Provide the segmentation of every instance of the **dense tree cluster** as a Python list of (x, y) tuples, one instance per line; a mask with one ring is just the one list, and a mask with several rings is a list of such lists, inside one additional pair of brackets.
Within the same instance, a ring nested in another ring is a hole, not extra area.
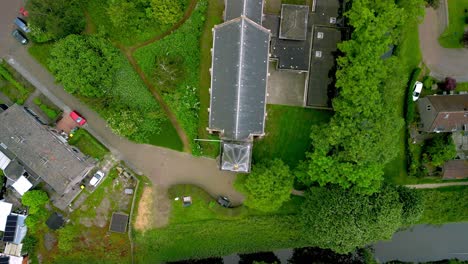
[(271, 160), (254, 165), (250, 174), (246, 176), (239, 176), (236, 186), (238, 189), (246, 194), (246, 199), (244, 202), (245, 205), (251, 208), (266, 212), (278, 210), (285, 201), (289, 200), (291, 191), (293, 187), (294, 176), (290, 171), (288, 166), (278, 159)]
[(423, 4), (421, 0), (405, 1), (404, 6), (400, 6), (391, 0), (357, 0), (352, 2), (352, 8), (346, 14), (354, 30), (350, 40), (340, 44), (339, 48), (345, 55), (338, 59), (338, 66), (336, 87), (339, 95), (332, 103), (336, 113), (328, 125), (318, 126), (313, 127), (311, 134), (313, 149), (307, 156), (309, 161), (303, 164), (302, 168), (305, 172), (297, 174), (301, 181), (307, 184), (317, 182), (322, 185), (329, 183), (337, 184), (345, 188), (355, 187), (359, 192), (368, 194), (378, 191), (381, 184), (384, 166), (394, 158), (397, 152), (397, 146), (398, 134), (404, 123), (402, 118), (396, 115), (391, 104), (398, 97), (391, 93), (401, 94), (405, 86), (393, 76), (402, 77), (402, 67), (394, 56), (389, 59), (382, 59), (382, 55), (388, 50), (390, 46), (398, 44), (402, 26), (420, 16)]
[[(355, 189), (346, 190), (338, 186), (313, 188), (306, 194), (306, 200), (303, 206), (301, 218), (304, 228), (304, 233), (314, 245), (324, 248), (329, 248), (338, 253), (346, 253), (354, 251), (358, 247), (362, 247), (374, 241), (390, 239), (394, 232), (403, 225), (414, 224), (418, 220), (422, 213), (423, 200), (416, 194), (416, 190), (405, 189), (404, 187), (398, 188), (384, 184), (381, 191), (372, 195), (359, 194)], [(406, 199), (411, 196), (414, 199)]]
[(187, 2), (186, 0), (108, 0), (108, 3), (106, 11), (112, 25), (115, 29), (120, 30), (121, 34), (131, 34), (143, 32), (150, 26), (155, 28), (155, 24), (163, 25), (172, 25), (181, 19)]
[(25, 6), (29, 13), (29, 25), (31, 29), (31, 36), (35, 42), (45, 42), (62, 38), (70, 34), (80, 34), (84, 29), (86, 24), (83, 10), (81, 6), (81, 0), (29, 0)]
[(113, 84), (113, 80), (116, 69), (114, 66), (118, 51), (106, 40), (102, 38), (93, 36), (70, 35), (56, 43), (51, 51), (51, 56), (49, 62), (49, 68), (54, 74), (57, 80), (61, 82), (67, 92), (87, 97), (102, 97), (109, 92)]
[(22, 198), (21, 201), (23, 205), (27, 206), (29, 210), (29, 214), (25, 221), (25, 222), (29, 229), (33, 232), (38, 229), (40, 225), (44, 225), (44, 222), (47, 216), (47, 212), (44, 207), (49, 202), (49, 198), (46, 192), (39, 190), (32, 190), (25, 193)]

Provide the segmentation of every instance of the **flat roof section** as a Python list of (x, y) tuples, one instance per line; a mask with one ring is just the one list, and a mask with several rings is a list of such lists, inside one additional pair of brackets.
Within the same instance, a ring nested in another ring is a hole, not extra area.
[(309, 6), (301, 5), (297, 5), (283, 4), (281, 10), (281, 17), (279, 39), (299, 40), (306, 40), (309, 9)]
[(311, 55), (307, 97), (306, 106), (329, 108), (329, 87), (332, 83), (336, 64), (335, 53), (337, 50), (337, 44), (341, 42), (342, 38), (342, 30), (338, 28), (324, 27), (317, 26), (314, 30), (313, 43)]
[(110, 228), (110, 231), (121, 233), (125, 233), (127, 229), (128, 221), (129, 218), (127, 214), (120, 213), (116, 213), (114, 212), (112, 216)]
[(332, 26), (343, 26), (344, 21), (343, 18), (343, 6), (339, 0), (315, 0), (315, 10), (312, 10), (311, 15), (311, 19), (310, 23), (317, 25)]

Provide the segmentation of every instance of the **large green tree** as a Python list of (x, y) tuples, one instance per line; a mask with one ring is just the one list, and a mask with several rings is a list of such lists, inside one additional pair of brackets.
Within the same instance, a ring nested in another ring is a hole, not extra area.
[(183, 14), (183, 7), (180, 0), (151, 0), (151, 5), (154, 16), (159, 23), (165, 25), (170, 25), (175, 23), (182, 18)]
[(404, 122), (394, 109), (394, 101), (405, 87), (404, 82), (395, 81), (393, 76), (397, 74), (401, 79), (405, 79), (404, 72), (398, 69), (400, 62), (394, 57), (387, 59), (382, 59), (382, 55), (388, 50), (390, 46), (398, 44), (403, 24), (416, 22), (414, 18), (409, 16), (420, 13), (423, 9), (422, 0), (410, 0), (411, 4), (400, 5), (391, 0), (355, 0), (346, 15), (354, 30), (351, 39), (339, 45), (339, 49), (345, 55), (337, 59), (338, 69), (336, 76), (336, 86), (339, 96), (333, 100), (335, 114), (329, 124), (313, 127), (311, 135), (312, 143), (312, 151), (307, 154), (308, 162), (301, 164), (302, 173), (298, 173), (298, 178), (304, 183), (309, 185), (314, 182), (324, 185), (330, 183), (337, 184), (344, 188), (354, 187), (357, 192), (369, 194), (378, 191), (382, 182), (383, 170), (386, 164), (394, 158), (397, 153), (397, 141)]
[(118, 52), (108, 41), (102, 38), (94, 36), (88, 36), (70, 35), (55, 44), (50, 53), (49, 67), (58, 81), (62, 82), (66, 91), (86, 97), (103, 97), (109, 93), (113, 85), (114, 76), (116, 71), (115, 62)]
[(43, 208), (46, 203), (48, 203), (49, 199), (47, 194), (43, 191), (39, 190), (32, 190), (27, 192), (23, 195), (21, 200), (22, 204), (29, 207), (29, 212), (30, 214), (34, 214), (36, 213)]
[(25, 6), (29, 13), (29, 23), (31, 30), (31, 35), (34, 41), (39, 42), (45, 42), (62, 38), (70, 34), (80, 34), (84, 29), (86, 24), (83, 10), (81, 6), (81, 0), (29, 0)]
[(306, 200), (303, 205), (301, 217), (304, 228), (304, 233), (307, 239), (313, 244), (323, 248), (328, 248), (338, 253), (346, 253), (354, 251), (358, 247), (362, 247), (376, 241), (381, 240), (390, 239), (394, 232), (404, 223), (408, 223), (405, 218), (408, 214), (404, 214), (404, 203), (400, 201), (400, 195), (397, 189), (392, 186), (384, 185), (380, 192), (370, 195), (359, 194), (355, 189), (344, 189), (338, 186), (324, 187), (319, 188), (315, 187), (306, 193)]
[(294, 176), (290, 171), (288, 166), (278, 159), (258, 163), (254, 165), (250, 174), (246, 175), (240, 175), (235, 185), (238, 189), (246, 194), (246, 199), (243, 203), (248, 207), (267, 212), (278, 210), (285, 201), (289, 200), (291, 191), (293, 188), (293, 184)]

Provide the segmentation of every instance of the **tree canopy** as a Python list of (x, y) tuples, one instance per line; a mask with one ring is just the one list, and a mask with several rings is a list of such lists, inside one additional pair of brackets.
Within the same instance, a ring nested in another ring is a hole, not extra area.
[(151, 0), (151, 5), (153, 14), (156, 20), (161, 24), (166, 25), (170, 25), (175, 23), (182, 18), (183, 12), (183, 7), (180, 0)]
[(45, 42), (62, 38), (70, 34), (79, 34), (84, 30), (86, 23), (80, 0), (29, 0), (25, 6), (29, 13), (29, 25), (31, 29), (31, 35), (33, 40), (37, 42)]
[(94, 36), (88, 36), (70, 35), (55, 44), (51, 50), (49, 62), (49, 67), (58, 81), (62, 82), (66, 91), (70, 93), (88, 97), (102, 97), (110, 92), (116, 72), (115, 66), (115, 60), (118, 55), (118, 51), (106, 40), (102, 38)]
[(29, 214), (33, 214), (37, 213), (40, 209), (42, 209), (44, 205), (48, 203), (49, 199), (47, 194), (43, 191), (39, 190), (33, 190), (26, 192), (23, 196), (21, 201), (23, 205), (24, 205), (29, 207)]
[[(400, 199), (400, 195), (396, 187), (384, 185), (381, 191), (372, 195), (366, 195), (360, 194), (353, 189), (344, 189), (338, 186), (324, 187), (319, 188), (315, 187), (306, 193), (306, 200), (303, 205), (301, 217), (304, 228), (304, 233), (308, 238), (312, 244), (316, 245), (322, 248), (328, 248), (338, 253), (346, 253), (354, 251), (358, 247), (362, 247), (374, 241), (389, 239), (398, 228), (404, 223), (414, 223), (413, 220), (419, 217), (422, 212), (413, 213), (408, 210), (404, 212), (405, 205)], [(422, 203), (422, 199), (407, 202), (415, 202)], [(416, 190), (408, 190), (408, 192), (416, 192)], [(404, 219), (410, 215), (412, 219)]]
[(457, 154), (455, 145), (452, 138), (449, 134), (436, 134), (433, 138), (429, 139), (426, 144), (425, 142), (424, 149), (423, 158), (425, 163), (429, 163), (436, 167), (439, 167), (444, 165), (446, 161), (450, 160), (455, 158)]
[(288, 166), (278, 159), (275, 159), (253, 165), (251, 174), (239, 176), (235, 186), (246, 194), (246, 199), (244, 202), (245, 206), (263, 211), (274, 211), (280, 208), (285, 201), (289, 200), (291, 191), (293, 187), (294, 176), (290, 171)]
[(357, 187), (356, 191), (369, 194), (378, 191), (382, 182), (383, 170), (386, 164), (393, 159), (398, 152), (396, 141), (399, 137), (399, 132), (404, 123), (403, 119), (397, 115), (392, 103), (404, 89), (405, 83), (394, 79), (394, 74), (401, 79), (405, 79), (400, 63), (394, 56), (389, 59), (383, 59), (382, 55), (387, 52), (390, 46), (398, 44), (402, 26), (418, 17), (423, 7), (422, 0), (412, 0), (403, 7), (390, 0), (355, 0), (346, 15), (354, 30), (351, 39), (340, 44), (338, 49), (345, 54), (337, 59), (338, 69), (336, 73), (336, 86), (339, 96), (332, 101), (335, 113), (329, 124), (313, 127), (311, 135), (313, 150), (307, 154), (308, 162), (304, 163), (302, 167), (305, 173), (299, 173), (298, 178), (307, 185), (316, 182), (322, 185), (329, 183), (337, 184), (345, 188)]

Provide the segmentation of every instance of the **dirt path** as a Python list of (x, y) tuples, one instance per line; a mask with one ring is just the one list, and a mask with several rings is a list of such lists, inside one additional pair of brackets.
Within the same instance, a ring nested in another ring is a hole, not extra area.
[(455, 186), (467, 186), (468, 184), (468, 182), (448, 182), (446, 183), (425, 184), (409, 185), (404, 185), (409, 188), (420, 189), (431, 189), (444, 187)]
[(419, 27), (419, 39), (423, 60), (424, 62), (431, 71), (430, 75), (438, 79), (443, 79), (448, 76), (455, 78), (458, 82), (468, 82), (468, 72), (466, 69), (468, 66), (468, 49), (458, 48), (460, 49), (449, 49), (441, 47), (438, 41), (438, 38), (445, 28), (446, 24), (446, 12), (443, 5), (437, 11), (431, 8), (427, 8), (424, 20)]
[(176, 30), (181, 26), (189, 19), (197, 4), (197, 0), (191, 0), (189, 6), (182, 19), (161, 35), (156, 36), (142, 43), (133, 46), (128, 48), (118, 45), (132, 66), (138, 74), (150, 91), (155, 99), (159, 102), (178, 134), (183, 144), (183, 148), (184, 152), (190, 153), (191, 149), (189, 139), (183, 128), (182, 128), (175, 115), (171, 110), (162, 97), (159, 92), (156, 88), (146, 76), (141, 68), (137, 63), (133, 56), (133, 54), (137, 49), (153, 43), (164, 38), (169, 35)]

